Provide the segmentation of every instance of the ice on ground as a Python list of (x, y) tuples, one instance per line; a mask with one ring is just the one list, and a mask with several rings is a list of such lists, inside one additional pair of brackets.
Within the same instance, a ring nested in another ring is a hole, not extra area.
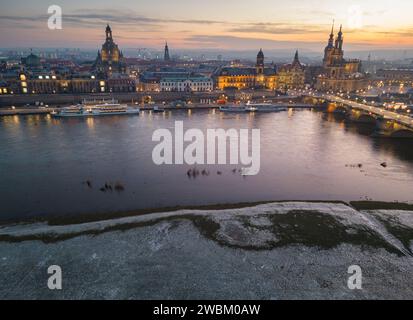
[(391, 210), (372, 210), (363, 212), (366, 214), (374, 217), (379, 220), (388, 233), (399, 240), (405, 247), (408, 250), (409, 254), (413, 255), (413, 211)]
[(0, 239), (6, 237), (17, 240), (20, 238), (37, 238), (41, 239), (49, 234), (54, 236), (76, 234), (97, 231), (104, 231), (118, 226), (136, 224), (185, 216), (189, 215), (196, 216), (217, 216), (220, 220), (231, 219), (235, 216), (248, 216), (257, 217), (268, 214), (285, 214), (292, 211), (307, 211), (322, 212), (341, 219), (343, 223), (348, 225), (355, 224), (362, 224), (369, 223), (361, 213), (346, 205), (341, 203), (319, 203), (297, 202), (287, 202), (281, 203), (277, 202), (246, 208), (218, 210), (181, 210), (174, 212), (156, 213), (145, 215), (137, 216), (71, 225), (55, 225), (51, 226), (46, 223), (24, 224), (16, 224), (0, 228)]
[[(370, 214), (359, 212), (344, 204), (290, 202), (269, 204), (248, 208), (212, 211), (198, 211), (186, 210), (66, 226), (50, 226), (45, 223), (40, 224), (5, 226), (0, 229), (0, 293), (0, 299), (413, 299), (412, 256), (403, 254), (389, 239), (391, 234), (385, 235), (387, 229), (377, 230), (380, 219), (372, 220)], [(62, 268), (63, 291), (52, 291), (47, 288), (47, 268), (51, 265), (58, 265)], [(348, 269), (352, 265), (359, 265), (363, 272), (363, 290), (351, 290), (347, 287)], [(55, 241), (42, 242), (47, 237)]]

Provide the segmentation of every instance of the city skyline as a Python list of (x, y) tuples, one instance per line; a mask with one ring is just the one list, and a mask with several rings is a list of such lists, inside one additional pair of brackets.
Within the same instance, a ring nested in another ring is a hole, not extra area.
[(162, 0), (156, 0), (149, 3), (141, 1), (121, 1), (115, 6), (108, 1), (90, 1), (86, 4), (79, 1), (55, 1), (63, 10), (63, 30), (48, 30), (47, 25), (47, 8), (51, 4), (43, 0), (34, 5), (18, 0), (3, 6), (0, 21), (1, 30), (0, 41), (3, 47), (62, 47), (95, 48), (102, 43), (102, 25), (110, 24), (116, 33), (116, 41), (123, 47), (162, 47), (167, 39), (173, 49), (189, 49), (250, 50), (261, 46), (269, 50), (295, 48), (319, 51), (320, 45), (324, 44), (333, 20), (336, 20), (336, 29), (342, 24), (346, 35), (345, 42), (348, 51), (359, 50), (413, 49), (413, 26), (408, 19), (413, 5), (409, 1), (397, 0), (391, 2), (386, 0), (376, 1), (369, 0), (332, 3), (328, 1), (317, 1), (317, 7), (312, 0), (304, 2), (295, 0), (285, 3), (279, 3), (267, 0), (258, 0), (253, 3), (244, 0), (220, 2), (213, 0), (206, 6), (199, 1), (176, 1), (172, 3)]

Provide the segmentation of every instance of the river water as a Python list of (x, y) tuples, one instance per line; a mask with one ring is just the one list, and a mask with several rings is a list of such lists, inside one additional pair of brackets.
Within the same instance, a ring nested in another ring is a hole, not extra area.
[[(413, 142), (408, 140), (377, 139), (369, 136), (373, 128), (348, 123), (331, 115), (315, 111), (306, 110), (269, 114), (223, 114), (215, 110), (193, 110), (189, 111), (169, 111), (164, 114), (153, 114), (147, 111), (138, 116), (115, 116), (88, 118), (54, 119), (49, 116), (13, 116), (0, 118), (0, 220), (21, 219), (44, 215), (91, 214), (128, 211), (137, 209), (279, 200), (355, 200), (368, 199), (384, 201), (413, 201)], [(156, 166), (152, 159), (152, 152), (156, 143), (151, 140), (154, 130), (161, 128), (173, 129), (176, 121), (183, 121), (185, 129), (197, 128), (203, 131), (216, 128), (261, 129), (261, 167), (259, 175), (244, 177), (233, 170), (241, 167), (234, 165), (199, 165), (195, 168), (201, 173), (196, 177), (188, 177), (187, 172), (194, 166), (182, 165)], [(113, 186), (117, 183), (124, 187), (123, 191), (100, 191), (105, 184)], [(210, 175), (201, 175), (202, 170), (207, 170)], [(386, 161), (387, 167), (381, 166)]]

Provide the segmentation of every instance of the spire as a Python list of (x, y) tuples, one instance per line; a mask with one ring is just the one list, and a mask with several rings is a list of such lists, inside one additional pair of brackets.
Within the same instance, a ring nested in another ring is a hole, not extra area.
[(328, 47), (330, 47), (330, 48), (334, 46), (334, 32), (335, 20), (333, 20), (332, 28), (331, 31), (328, 43)]
[(301, 66), (301, 64), (299, 60), (299, 54), (297, 49), (296, 51), (292, 65), (293, 66)]
[(106, 40), (112, 40), (112, 32), (111, 28), (109, 24), (107, 24), (106, 31)]
[(166, 40), (165, 43), (164, 57), (164, 61), (170, 61), (170, 57), (168, 44)]
[(298, 51), (297, 49), (294, 57), (294, 62), (299, 62), (299, 56)]
[(343, 47), (343, 38), (342, 25), (340, 25), (340, 29), (338, 35), (338, 37), (336, 41), (336, 48), (339, 48), (341, 51)]
[(338, 39), (339, 41), (342, 40), (343, 33), (342, 30), (342, 25), (340, 25), (340, 29), (338, 33)]

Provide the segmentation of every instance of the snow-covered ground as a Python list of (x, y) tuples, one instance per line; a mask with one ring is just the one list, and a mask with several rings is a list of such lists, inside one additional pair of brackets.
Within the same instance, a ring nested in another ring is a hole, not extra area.
[[(253, 299), (413, 299), (413, 261), (411, 243), (413, 211), (376, 211), (360, 212), (344, 204), (326, 203), (284, 202), (260, 205), (255, 207), (212, 211), (186, 210), (72, 225), (50, 226), (46, 223), (20, 224), (0, 227), (0, 299)], [(51, 264), (62, 267), (63, 290), (53, 291), (47, 288), (47, 269)], [(348, 268), (353, 265), (361, 266), (363, 285), (362, 290), (350, 290), (347, 285)]]

